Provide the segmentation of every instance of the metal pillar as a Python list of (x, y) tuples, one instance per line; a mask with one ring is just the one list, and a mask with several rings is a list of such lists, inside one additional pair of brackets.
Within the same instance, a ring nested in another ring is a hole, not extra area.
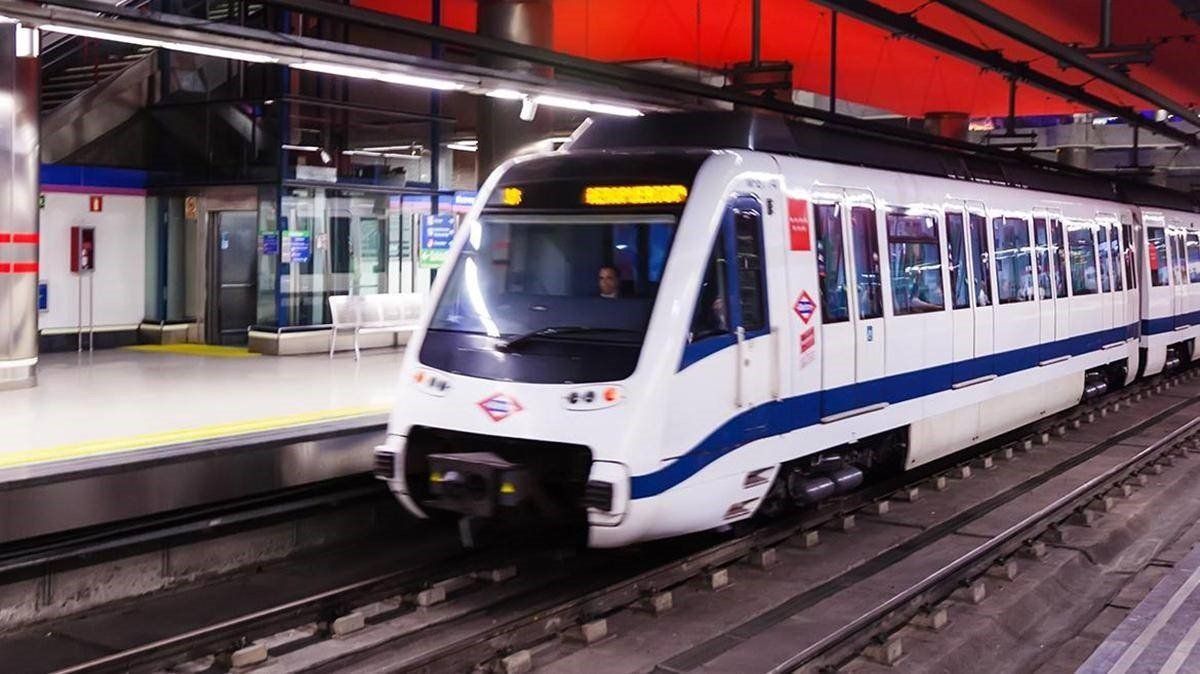
[[(481, 183), (493, 169), (522, 149), (543, 137), (552, 127), (552, 117), (549, 110), (539, 110), (532, 121), (523, 121), (519, 118), (522, 102), (486, 97), (479, 97), (478, 133), (478, 179)], [(478, 0), (478, 31), (480, 35), (543, 48), (552, 48), (553, 21), (552, 0)], [(513, 59), (494, 56), (482, 56), (485, 66), (509, 70), (524, 70), (547, 76), (551, 74), (548, 68)]]
[(38, 357), (38, 275), (39, 137), (37, 31), (24, 28), (14, 23), (0, 23), (0, 175), (0, 388), (31, 386), (36, 382), (35, 368)]

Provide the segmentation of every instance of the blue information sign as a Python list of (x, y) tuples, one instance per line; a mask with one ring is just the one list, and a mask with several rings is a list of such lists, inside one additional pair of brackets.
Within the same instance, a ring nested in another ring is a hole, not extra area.
[(279, 253), (279, 234), (276, 232), (267, 232), (261, 234), (261, 254), (266, 255), (275, 255)]
[(38, 283), (38, 310), (43, 312), (48, 310), (48, 283), (44, 281)]
[(284, 232), (281, 249), (281, 261), (285, 263), (307, 263), (311, 257), (311, 238), (309, 233), (305, 231), (289, 231)]
[(452, 242), (455, 230), (455, 218), (453, 214), (439, 214), (437, 215), (427, 215), (422, 218), (419, 257), (419, 262), (422, 267), (431, 268), (438, 268), (444, 263)]

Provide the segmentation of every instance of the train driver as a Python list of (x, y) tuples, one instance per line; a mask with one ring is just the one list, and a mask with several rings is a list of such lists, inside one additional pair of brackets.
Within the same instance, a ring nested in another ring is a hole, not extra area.
[(620, 280), (619, 271), (613, 266), (609, 265), (605, 265), (600, 267), (598, 274), (598, 284), (599, 294), (601, 298), (610, 299), (617, 299), (619, 296)]

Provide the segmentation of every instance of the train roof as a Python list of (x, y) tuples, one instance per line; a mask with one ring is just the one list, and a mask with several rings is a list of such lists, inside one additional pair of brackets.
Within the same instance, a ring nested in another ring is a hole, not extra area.
[(764, 113), (716, 112), (652, 113), (639, 118), (594, 118), (569, 147), (573, 150), (599, 150), (685, 148), (747, 149), (869, 167), (1045, 191), (1183, 211), (1200, 212), (1200, 199), (1170, 189), (1016, 155), (994, 149), (967, 150), (891, 137), (858, 129), (852, 130)]

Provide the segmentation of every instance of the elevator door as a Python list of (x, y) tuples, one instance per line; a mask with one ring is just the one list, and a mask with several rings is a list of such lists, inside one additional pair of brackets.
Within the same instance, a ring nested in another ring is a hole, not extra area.
[(255, 322), (257, 299), (257, 213), (253, 211), (222, 211), (214, 214), (211, 230), (213, 238), (213, 251), (210, 278), (210, 314), (208, 324), (208, 342), (212, 344), (231, 345), (244, 345), (248, 338), (248, 328)]

